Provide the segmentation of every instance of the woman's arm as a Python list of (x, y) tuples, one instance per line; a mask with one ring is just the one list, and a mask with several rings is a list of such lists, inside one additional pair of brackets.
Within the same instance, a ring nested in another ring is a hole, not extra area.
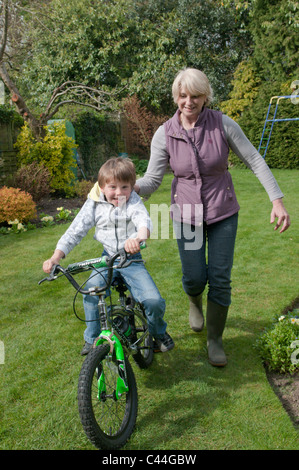
[(223, 124), (228, 143), (231, 149), (240, 159), (257, 177), (265, 189), (271, 201), (282, 198), (284, 196), (278, 185), (274, 176), (265, 161), (246, 136), (239, 125), (234, 120), (223, 114)]
[(227, 116), (223, 115), (223, 124), (225, 132), (230, 148), (257, 177), (265, 189), (273, 205), (271, 213), (270, 222), (274, 223), (277, 217), (277, 222), (274, 228), (276, 230), (283, 224), (280, 233), (284, 232), (290, 225), (290, 217), (282, 201), (283, 196), (284, 196), (273, 174), (263, 158), (251, 143), (237, 123)]
[(166, 141), (164, 127), (160, 126), (154, 135), (152, 140), (151, 147), (151, 153), (149, 162), (147, 170), (145, 174), (142, 178), (138, 179), (134, 188), (137, 193), (143, 195), (147, 195), (153, 193), (160, 185), (162, 181), (168, 164), (169, 158), (168, 153), (166, 149)]

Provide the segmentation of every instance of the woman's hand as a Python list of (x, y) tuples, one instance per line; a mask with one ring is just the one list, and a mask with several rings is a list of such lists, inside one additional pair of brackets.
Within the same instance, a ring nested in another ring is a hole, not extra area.
[(274, 228), (274, 230), (276, 230), (283, 224), (281, 229), (280, 232), (281, 233), (288, 229), (290, 225), (290, 217), (288, 213), (283, 204), (282, 199), (277, 199), (273, 201), (273, 207), (271, 213), (270, 224), (274, 223), (276, 218), (277, 218), (277, 222)]

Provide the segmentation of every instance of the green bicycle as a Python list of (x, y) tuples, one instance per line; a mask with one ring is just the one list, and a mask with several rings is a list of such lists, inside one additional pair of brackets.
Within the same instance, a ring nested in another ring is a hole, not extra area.
[[(128, 357), (131, 356), (138, 366), (143, 369), (148, 368), (154, 359), (153, 339), (149, 333), (145, 313), (141, 304), (134, 301), (121, 279), (112, 284), (113, 268), (124, 268), (132, 262), (124, 250), (120, 251), (110, 258), (106, 256), (72, 264), (65, 268), (55, 264), (48, 278), (42, 279), (39, 283), (56, 279), (62, 275), (66, 277), (76, 290), (75, 299), (78, 293), (99, 296), (98, 302), (101, 328), (101, 332), (83, 363), (79, 376), (78, 391), (78, 403), (80, 419), (84, 430), (88, 438), (95, 447), (101, 449), (116, 449), (122, 447), (128, 441), (134, 429), (136, 423), (138, 407), (137, 387), (134, 373)], [(101, 288), (96, 287), (87, 291), (80, 286), (74, 278), (75, 274), (91, 270), (96, 270), (107, 267), (107, 278), (105, 287)], [(113, 304), (111, 294), (111, 287), (117, 291), (119, 298), (118, 305)]]

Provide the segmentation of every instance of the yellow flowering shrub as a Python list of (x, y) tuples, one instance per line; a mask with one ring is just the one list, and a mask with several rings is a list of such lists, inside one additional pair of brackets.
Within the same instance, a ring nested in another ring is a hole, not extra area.
[(40, 141), (35, 141), (27, 122), (22, 128), (18, 136), (15, 146), (18, 151), (18, 158), (19, 164), (28, 165), (34, 162), (42, 164), (49, 170), (50, 174), (51, 188), (54, 190), (61, 190), (66, 191), (74, 177), (71, 167), (75, 167), (74, 149), (76, 145), (73, 139), (67, 136), (65, 132), (66, 128), (64, 122), (59, 122), (49, 126), (45, 126), (46, 134), (44, 138)]

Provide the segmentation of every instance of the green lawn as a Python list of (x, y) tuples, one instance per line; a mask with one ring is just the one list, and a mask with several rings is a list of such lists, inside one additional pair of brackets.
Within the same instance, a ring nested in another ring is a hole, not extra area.
[[(273, 316), (278, 313), (298, 295), (298, 202), (299, 196), (298, 181), (299, 171), (277, 170), (273, 172), (285, 194), (285, 204), (291, 215), (292, 225), (284, 235), (275, 232), (269, 222), (271, 205), (266, 194), (255, 177), (248, 170), (232, 169), (232, 175), (241, 208), (233, 274), (233, 302), (230, 310), (224, 337), (229, 363), (223, 370), (208, 365), (206, 350), (206, 330), (198, 335), (190, 330), (188, 323), (188, 303), (181, 286), (181, 269), (175, 240), (151, 240), (143, 253), (148, 268), (167, 302), (166, 318), (169, 331), (176, 343), (175, 349), (168, 353), (155, 355), (155, 362), (149, 370), (141, 371), (133, 364), (139, 391), (139, 411), (136, 429), (125, 449), (164, 450), (206, 450), (299, 449), (298, 433), (269, 384), (254, 344), (261, 331), (272, 323)], [(1, 269), (0, 280), (0, 339), (5, 345), (5, 363), (0, 365), (1, 400), (0, 405), (0, 449), (93, 449), (82, 430), (77, 409), (77, 380), (83, 359), (79, 354), (82, 346), (84, 325), (72, 313), (73, 288), (63, 279), (38, 286), (38, 280), (44, 277), (41, 266), (44, 259), (50, 256), (58, 239), (66, 229), (67, 224), (0, 237)], [(100, 251), (90, 232), (86, 239), (69, 255), (66, 264), (98, 255)], [(161, 188), (145, 203), (150, 210), (150, 204), (169, 204), (171, 176), (167, 175)]]

